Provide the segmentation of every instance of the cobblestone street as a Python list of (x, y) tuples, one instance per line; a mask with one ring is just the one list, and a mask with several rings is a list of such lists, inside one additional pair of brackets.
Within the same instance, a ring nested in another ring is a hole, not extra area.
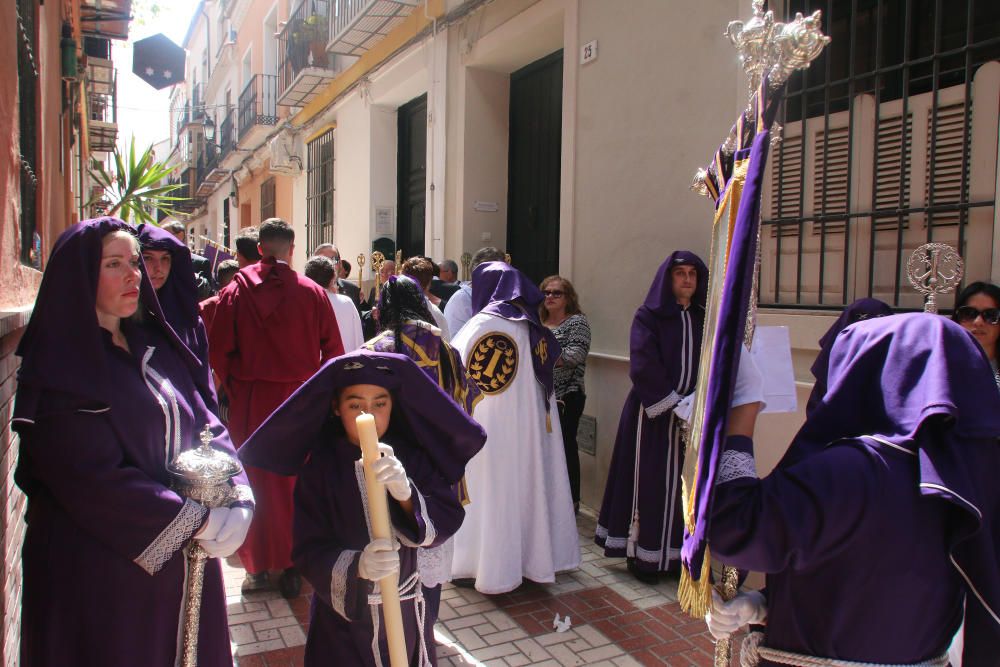
[[(443, 591), (439, 622), (435, 630), (439, 665), (604, 665), (667, 665), (682, 667), (712, 665), (713, 644), (703, 621), (683, 615), (676, 601), (676, 579), (670, 577), (654, 587), (638, 582), (628, 572), (622, 559), (607, 559), (593, 542), (594, 516), (582, 512), (578, 522), (583, 563), (578, 571), (562, 574), (553, 585), (526, 584), (511, 593), (487, 597), (473, 590), (447, 585)], [(240, 596), (243, 569), (225, 566), (232, 640), (239, 667), (288, 667), (301, 665), (308, 621), (309, 591), (288, 602), (272, 591)], [(572, 627), (563, 633), (552, 630), (555, 615), (571, 617)]]

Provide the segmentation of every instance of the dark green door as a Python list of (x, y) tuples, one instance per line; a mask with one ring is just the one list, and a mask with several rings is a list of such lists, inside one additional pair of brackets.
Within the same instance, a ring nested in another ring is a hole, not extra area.
[(561, 50), (512, 73), (510, 85), (509, 164), (508, 195), (507, 252), (511, 255), (513, 264), (537, 283), (546, 276), (558, 272), (560, 204), (562, 83), (563, 55)]
[(423, 95), (400, 107), (398, 111), (398, 153), (397, 157), (398, 227), (397, 247), (402, 251), (404, 258), (424, 254), (425, 246), (426, 169), (427, 125), (427, 96)]

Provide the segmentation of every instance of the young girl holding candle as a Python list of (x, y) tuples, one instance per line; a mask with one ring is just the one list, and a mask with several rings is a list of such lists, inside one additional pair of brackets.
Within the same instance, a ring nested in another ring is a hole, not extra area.
[[(344, 665), (387, 665), (389, 654), (377, 580), (397, 571), (408, 665), (436, 665), (433, 643), (426, 640), (427, 622), (417, 566), (417, 548), (435, 546), (455, 533), (465, 516), (462, 507), (450, 486), (461, 478), (467, 461), (480, 450), (486, 438), (481, 428), (406, 356), (362, 351), (331, 360), (281, 406), (239, 450), (243, 462), (284, 475), (297, 475), (292, 560), (314, 589), (304, 665), (327, 664), (335, 654)], [(385, 485), (394, 540), (374, 540), (359, 443), (357, 417), (364, 413), (373, 415), (383, 457), (372, 466), (377, 480)]]

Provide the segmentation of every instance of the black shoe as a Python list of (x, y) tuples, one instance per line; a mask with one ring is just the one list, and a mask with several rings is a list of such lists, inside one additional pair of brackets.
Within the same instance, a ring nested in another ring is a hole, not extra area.
[(659, 578), (656, 572), (643, 571), (638, 567), (636, 559), (632, 558), (627, 558), (627, 567), (630, 573), (639, 581), (648, 585), (655, 585), (659, 583)]
[(241, 593), (246, 594), (266, 589), (268, 586), (268, 573), (264, 572), (256, 574), (247, 572), (246, 576), (241, 587)]
[(287, 599), (292, 599), (298, 597), (301, 591), (301, 577), (294, 568), (288, 568), (282, 572), (279, 578), (278, 585), (278, 589), (282, 596)]
[(454, 578), (451, 582), (454, 586), (462, 588), (467, 588), (474, 589), (476, 580), (473, 578)]

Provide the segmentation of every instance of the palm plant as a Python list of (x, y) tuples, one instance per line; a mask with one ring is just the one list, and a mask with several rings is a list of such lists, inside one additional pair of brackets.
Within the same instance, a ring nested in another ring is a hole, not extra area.
[(114, 173), (110, 173), (98, 162), (90, 170), (91, 176), (105, 191), (103, 195), (96, 195), (87, 203), (88, 207), (104, 201), (107, 196), (111, 199), (106, 215), (116, 215), (126, 221), (156, 223), (154, 212), (160, 211), (169, 216), (177, 216), (172, 204), (187, 199), (169, 194), (181, 188), (181, 184), (161, 184), (176, 168), (155, 160), (152, 146), (148, 147), (137, 160), (134, 136), (130, 142), (127, 157), (116, 147), (113, 153), (114, 163)]

